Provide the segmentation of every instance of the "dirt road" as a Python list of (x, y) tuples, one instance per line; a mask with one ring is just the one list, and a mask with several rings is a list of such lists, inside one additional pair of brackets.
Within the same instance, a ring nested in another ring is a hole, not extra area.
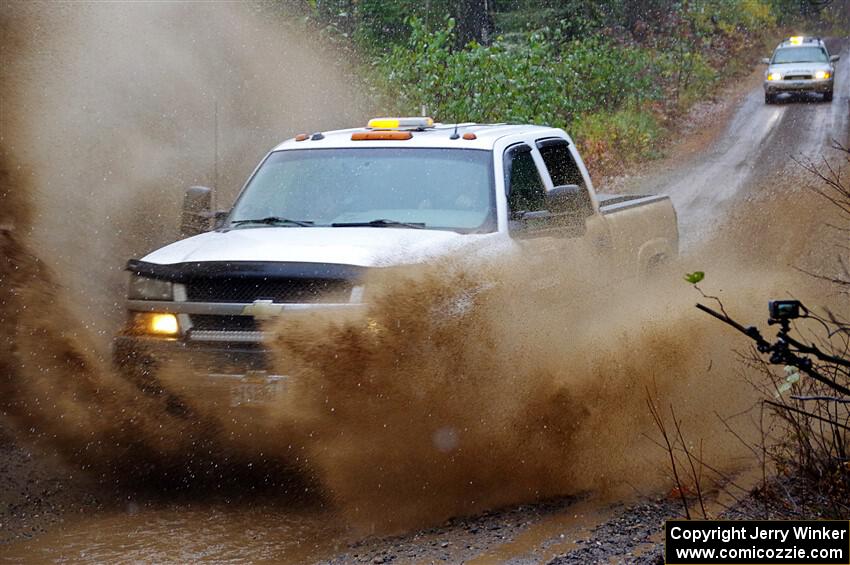
[[(826, 41), (831, 52), (841, 54), (842, 58), (836, 65), (835, 98), (832, 103), (823, 103), (817, 95), (781, 98), (777, 104), (765, 105), (761, 83), (735, 101), (736, 110), (713, 144), (706, 149), (702, 147), (666, 165), (656, 163), (648, 173), (632, 177), (626, 184), (626, 190), (658, 192), (671, 195), (678, 213), (683, 249), (687, 253), (709, 239), (714, 230), (724, 221), (730, 208), (757, 196), (761, 190), (770, 185), (785, 185), (784, 179), (800, 177), (800, 168), (795, 159), (820, 159), (834, 140), (847, 145), (850, 134), (850, 104), (847, 93), (850, 86), (850, 58), (847, 53), (846, 40), (832, 37)], [(761, 67), (756, 71), (757, 79), (761, 79)]]
[[(372, 537), (367, 529), (352, 529), (327, 501), (310, 495), (282, 497), (274, 492), (245, 494), (236, 489), (235, 493), (194, 494), (168, 498), (145, 491), (110, 498), (82, 507), (82, 513), (64, 513), (61, 523), (33, 539), (14, 542), (0, 547), (0, 561), (11, 563), (65, 561), (88, 563), (111, 562), (186, 562), (201, 559), (220, 562), (435, 563), (584, 563), (611, 559), (627, 561), (650, 559), (659, 537), (659, 522), (677, 512), (677, 505), (665, 497), (613, 505), (589, 495), (509, 508), (464, 519), (454, 519), (440, 526), (393, 537)], [(769, 190), (775, 179), (797, 179), (800, 175), (791, 157), (819, 158), (833, 139), (846, 144), (850, 138), (850, 61), (845, 42), (830, 41), (834, 53), (843, 45), (832, 104), (800, 98), (765, 107), (760, 85), (743, 95), (725, 128), (718, 128), (718, 135), (707, 151), (656, 163), (645, 172), (628, 180), (625, 189), (667, 193), (673, 198), (679, 213), (685, 256), (699, 258), (702, 244), (709, 242), (735, 211), (760, 198), (781, 199), (783, 194)], [(786, 190), (795, 190), (793, 182), (774, 185)], [(761, 229), (757, 220), (748, 229)]]

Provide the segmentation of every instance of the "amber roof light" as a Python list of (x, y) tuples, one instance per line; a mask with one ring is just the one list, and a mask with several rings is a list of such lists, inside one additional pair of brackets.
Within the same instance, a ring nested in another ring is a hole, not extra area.
[(412, 133), (408, 131), (380, 130), (373, 130), (375, 131), (359, 132), (352, 133), (351, 140), (354, 141), (379, 140), (408, 140), (413, 137)]

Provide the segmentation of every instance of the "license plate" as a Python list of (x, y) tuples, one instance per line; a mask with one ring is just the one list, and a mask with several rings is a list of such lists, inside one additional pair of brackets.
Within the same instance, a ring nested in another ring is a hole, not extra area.
[(257, 405), (270, 403), (275, 401), (284, 391), (285, 383), (283, 379), (265, 379), (259, 380), (246, 378), (232, 384), (230, 388), (231, 396), (231, 407), (250, 405)]
[(806, 86), (806, 82), (800, 81), (798, 81), (794, 83), (795, 88), (796, 87), (802, 87)]

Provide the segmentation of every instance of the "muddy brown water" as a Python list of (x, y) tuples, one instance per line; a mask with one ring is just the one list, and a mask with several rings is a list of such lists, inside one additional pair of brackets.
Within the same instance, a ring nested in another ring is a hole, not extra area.
[(77, 563), (184, 563), (201, 561), (297, 564), (317, 561), (340, 550), (344, 531), (330, 514), (312, 508), (286, 509), (261, 503), (247, 504), (243, 503), (234, 505), (193, 503), (168, 506), (142, 507), (129, 503), (124, 511), (108, 511), (94, 515), (68, 516), (64, 524), (39, 538), (0, 549), (0, 561), (8, 563), (70, 562)]
[(363, 540), (368, 532), (353, 530), (331, 511), (307, 505), (285, 507), (275, 503), (241, 501), (237, 503), (210, 503), (138, 504), (134, 502), (92, 515), (66, 515), (64, 523), (40, 537), (0, 548), (0, 563), (149, 563), (228, 562), (294, 564), (320, 562), (345, 563), (356, 561), (374, 562), (376, 558), (400, 563), (465, 562), (480, 565), (504, 563), (514, 559), (529, 559), (544, 562), (577, 546), (577, 541), (588, 538), (591, 528), (611, 516), (614, 509), (602, 500), (550, 502), (551, 508), (542, 510), (532, 506), (492, 513), (487, 517), (461, 521), (399, 537), (379, 537)]

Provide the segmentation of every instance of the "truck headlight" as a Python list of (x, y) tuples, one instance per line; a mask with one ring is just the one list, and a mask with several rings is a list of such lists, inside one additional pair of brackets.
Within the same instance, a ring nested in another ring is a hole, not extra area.
[(128, 287), (128, 299), (154, 300), (173, 300), (173, 285), (171, 282), (139, 276), (131, 276)]
[(177, 318), (174, 314), (168, 313), (155, 313), (150, 315), (149, 329), (151, 333), (159, 335), (176, 335), (179, 331), (179, 326)]
[(816, 80), (824, 80), (830, 78), (830, 72), (828, 71), (816, 71), (815, 76)]
[(176, 315), (171, 313), (162, 313), (134, 312), (131, 316), (128, 328), (131, 334), (140, 335), (175, 336), (179, 334), (179, 324)]
[(769, 81), (774, 81), (781, 80), (782, 78), (781, 73), (777, 72), (773, 71), (775, 72), (770, 72), (767, 77)]

